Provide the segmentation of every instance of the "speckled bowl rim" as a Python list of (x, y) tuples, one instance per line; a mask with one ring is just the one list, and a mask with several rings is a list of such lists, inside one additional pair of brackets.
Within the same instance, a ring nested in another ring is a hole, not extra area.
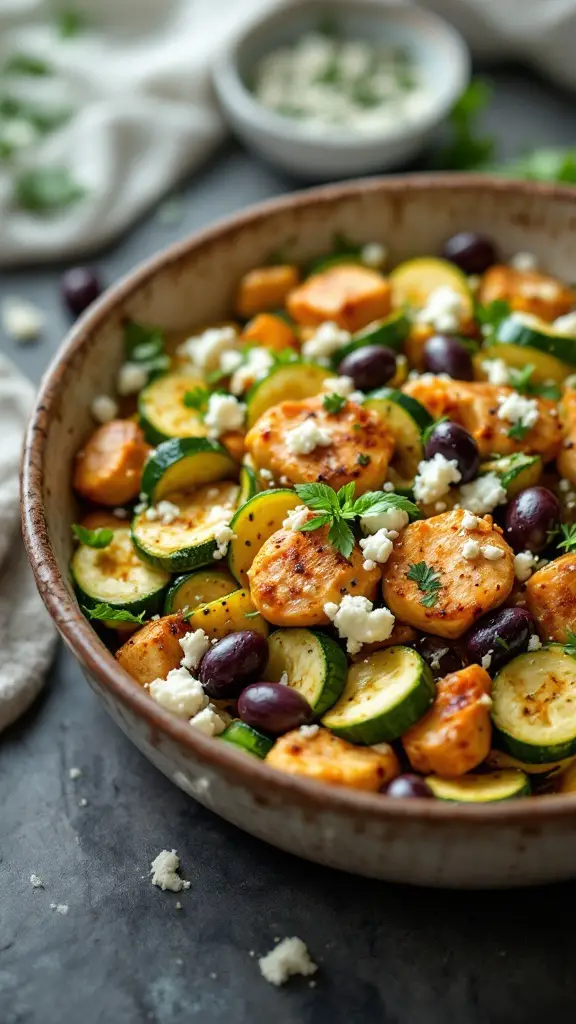
[(187, 257), (191, 250), (199, 250), (258, 223), (274, 213), (335, 205), (343, 198), (359, 195), (422, 193), (475, 192), (555, 199), (572, 204), (576, 215), (576, 189), (534, 182), (519, 182), (478, 175), (435, 174), (366, 179), (315, 188), (261, 203), (177, 242), (144, 262), (109, 289), (73, 327), (43, 378), (28, 427), (23, 457), (21, 484), (21, 512), (24, 541), (42, 599), (70, 649), (116, 701), (120, 701), (147, 724), (152, 736), (164, 734), (181, 747), (182, 754), (190, 753), (200, 767), (212, 768), (232, 783), (246, 787), (260, 802), (267, 803), (271, 791), (286, 802), (312, 813), (320, 808), (364, 821), (397, 822), (439, 821), (449, 826), (469, 822), (488, 827), (500, 824), (536, 825), (576, 816), (576, 794), (562, 794), (476, 805), (418, 799), (402, 801), (384, 799), (380, 795), (326, 785), (298, 776), (282, 773), (228, 745), (206, 737), (160, 707), (119, 665), (79, 610), (59, 570), (47, 528), (43, 498), (43, 469), (47, 443), (47, 431), (67, 368), (116, 307), (153, 278), (158, 271)]

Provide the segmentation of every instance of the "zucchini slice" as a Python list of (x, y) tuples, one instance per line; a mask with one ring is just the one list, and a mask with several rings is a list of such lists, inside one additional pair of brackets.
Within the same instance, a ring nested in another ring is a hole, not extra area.
[(205, 386), (205, 382), (199, 378), (175, 374), (166, 374), (155, 379), (139, 393), (138, 406), (140, 425), (149, 444), (155, 445), (172, 438), (195, 437), (205, 437), (207, 432), (202, 415), (198, 410), (185, 406), (184, 399), (186, 393)]
[(302, 503), (293, 489), (273, 489), (257, 494), (244, 504), (240, 506), (231, 521), (230, 526), (235, 536), (230, 542), (228, 550), (228, 564), (231, 572), (242, 586), (248, 587), (248, 572), (256, 555), (268, 538), (280, 528), (289, 511)]
[(115, 528), (113, 540), (106, 548), (97, 549), (81, 544), (74, 553), (71, 563), (71, 572), (81, 605), (92, 609), (102, 602), (138, 615), (144, 612), (146, 619), (161, 611), (169, 578), (166, 572), (146, 564), (138, 555), (132, 543), (129, 527)]
[(159, 519), (148, 520), (146, 511), (135, 516), (132, 523), (132, 540), (140, 556), (151, 564), (171, 572), (182, 572), (211, 564), (218, 547), (215, 537), (222, 523), (228, 524), (237, 506), (239, 486), (227, 480), (199, 487), (195, 491), (170, 493), (169, 499), (179, 510), (179, 514), (168, 524)]
[(434, 775), (426, 776), (426, 782), (436, 798), (447, 801), (473, 803), (497, 802), (530, 795), (530, 783), (527, 775), (523, 771), (511, 768), (484, 774), (468, 774), (458, 778), (445, 778)]
[(211, 568), (204, 568), (177, 578), (167, 592), (164, 607), (164, 614), (170, 614), (179, 611), (191, 610), (199, 605), (208, 603), (232, 593), (237, 587), (237, 583), (229, 573)]
[(502, 485), (506, 491), (509, 498), (513, 497), (521, 491), (538, 483), (543, 471), (542, 459), (538, 456), (521, 453), (514, 454), (483, 463), (480, 467), (480, 474), (495, 473), (500, 479)]
[(389, 280), (392, 290), (392, 298), (393, 308), (398, 309), (409, 307), (419, 310), (425, 306), (429, 297), (437, 288), (448, 287), (459, 293), (463, 301), (465, 319), (473, 319), (474, 299), (465, 275), (454, 265), (447, 261), (433, 257), (420, 257), (403, 262), (393, 270), (389, 276)]
[(498, 770), (512, 768), (519, 769), (530, 775), (542, 776), (552, 778), (556, 777), (566, 769), (574, 762), (574, 758), (569, 758), (547, 764), (530, 764), (519, 760), (502, 751), (494, 749), (490, 751), (486, 759), (485, 763), (489, 768)]
[(430, 668), (416, 651), (408, 647), (396, 646), (373, 653), (350, 667), (344, 691), (335, 705), (322, 717), (322, 723), (335, 734), (354, 743), (369, 745), (396, 740), (423, 716), (434, 700), (435, 688)]
[(258, 485), (255, 472), (251, 466), (244, 462), (240, 469), (240, 491), (238, 499), (238, 506), (242, 505), (257, 493), (258, 489)]
[(510, 661), (494, 679), (492, 694), (492, 718), (495, 729), (494, 744), (521, 761), (531, 764), (549, 764), (576, 754), (576, 658), (566, 653), (561, 645), (555, 644), (519, 656)]
[(162, 442), (152, 454), (145, 465), (142, 477), (141, 490), (149, 502), (154, 504), (172, 492), (187, 490), (228, 477), (237, 477), (237, 466), (227, 451), (219, 444), (207, 438), (181, 438)]
[(403, 344), (410, 330), (410, 321), (403, 310), (398, 310), (386, 319), (375, 321), (355, 333), (351, 341), (337, 352), (333, 358), (333, 364), (335, 368), (351, 352), (359, 348), (370, 345), (381, 345), (401, 353)]
[(234, 720), (230, 724), (220, 736), (219, 739), (226, 741), (235, 745), (247, 752), (263, 760), (274, 745), (274, 740), (253, 728), (240, 720)]
[(414, 398), (400, 391), (388, 388), (382, 388), (368, 394), (363, 407), (376, 411), (386, 423), (395, 439), (395, 451), (390, 467), (390, 480), (409, 488), (417, 472), (418, 463), (424, 458), (422, 433), (435, 422), (424, 406)]
[(254, 383), (246, 396), (247, 412), (247, 427), (251, 428), (268, 409), (286, 400), (301, 400), (315, 396), (322, 391), (324, 381), (333, 375), (333, 371), (314, 363), (302, 362), (295, 362), (285, 365), (278, 365), (264, 378)]
[(302, 628), (277, 630), (269, 637), (269, 659), (266, 678), (273, 682), (279, 681), (286, 672), (289, 686), (299, 691), (306, 699), (316, 714), (321, 715), (331, 707), (340, 696), (345, 686), (347, 673), (347, 659), (343, 651), (335, 641), (321, 632)]
[(232, 633), (247, 629), (258, 632), (265, 636), (270, 632), (268, 624), (253, 605), (248, 591), (244, 589), (238, 589), (229, 595), (196, 608), (186, 616), (188, 623), (192, 629), (202, 628), (210, 637), (219, 639)]
[[(523, 365), (533, 362), (532, 353), (526, 353), (526, 349), (541, 353), (555, 360), (564, 369), (564, 377), (554, 377), (555, 380), (562, 380), (570, 371), (570, 366), (576, 366), (576, 339), (556, 331), (553, 325), (531, 314), (517, 312), (501, 321), (496, 331), (494, 341), (500, 353), (500, 345), (511, 345), (521, 347), (525, 352)], [(539, 380), (538, 372), (541, 368), (536, 361), (534, 378)], [(548, 373), (549, 378), (554, 375)], [(506, 359), (502, 353), (501, 358)]]

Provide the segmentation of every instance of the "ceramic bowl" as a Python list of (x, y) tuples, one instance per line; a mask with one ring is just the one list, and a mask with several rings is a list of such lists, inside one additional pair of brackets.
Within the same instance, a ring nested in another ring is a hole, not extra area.
[[(234, 130), (251, 149), (280, 167), (308, 180), (325, 180), (384, 170), (405, 163), (421, 150), (438, 124), (446, 115), (469, 81), (470, 61), (465, 41), (447, 22), (428, 11), (401, 3), (364, 0), (298, 0), (287, 7), (260, 16), (244, 29), (219, 55), (214, 68), (214, 82), (220, 102)], [(256, 64), (264, 55), (314, 29), (327, 14), (335, 17), (346, 37), (390, 42), (408, 47), (414, 52), (426, 85), (428, 105), (418, 116), (369, 136), (347, 131), (320, 132), (306, 127), (306, 123), (267, 110), (256, 100), (246, 85)]]
[(40, 592), (67, 645), (77, 658), (89, 682), (120, 727), (161, 771), (204, 805), (254, 835), (295, 854), (340, 869), (390, 880), (448, 887), (514, 886), (576, 877), (576, 795), (546, 796), (482, 806), (462, 805), (427, 800), (393, 801), (381, 796), (327, 786), (276, 771), (230, 745), (205, 737), (157, 705), (120, 667), (81, 614), (70, 583), (68, 569), (76, 507), (70, 484), (73, 455), (94, 427), (88, 408), (95, 395), (111, 391), (122, 359), (122, 321), (127, 317), (174, 331), (217, 320), (230, 310), (238, 278), (281, 245), (297, 261), (329, 251), (335, 231), (361, 242), (382, 241), (389, 247), (392, 262), (437, 251), (444, 238), (461, 229), (484, 230), (494, 236), (505, 258), (520, 250), (534, 252), (542, 266), (568, 280), (576, 280), (576, 190), (469, 176), (442, 175), (389, 178), (321, 188), (265, 203), (174, 245), (142, 265), (108, 291), (74, 327), (42, 383), (28, 432), (23, 463), (22, 508), (24, 537)]

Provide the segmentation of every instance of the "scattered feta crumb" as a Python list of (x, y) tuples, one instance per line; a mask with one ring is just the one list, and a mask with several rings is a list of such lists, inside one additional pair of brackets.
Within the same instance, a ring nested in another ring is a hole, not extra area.
[(14, 296), (8, 296), (3, 301), (1, 307), (1, 319), (3, 328), (6, 334), (14, 340), (23, 343), (37, 339), (42, 332), (45, 322), (45, 317), (41, 310), (27, 300)]
[(128, 518), (128, 511), (123, 508), (119, 507), (112, 510), (112, 514), (117, 518), (123, 520)]
[(486, 375), (487, 380), (493, 385), (504, 386), (509, 383), (509, 369), (503, 359), (489, 359), (481, 361), (481, 369)]
[(566, 336), (576, 338), (576, 312), (571, 312), (555, 319), (552, 326), (553, 326), (555, 332)]
[(325, 379), (323, 383), (323, 390), (330, 394), (334, 394), (347, 399), (355, 390), (354, 380), (350, 377), (345, 375), (337, 377)]
[(466, 511), (462, 519), (461, 525), (462, 529), (468, 531), (472, 531), (478, 528), (480, 521), (478, 517)]
[(218, 712), (218, 710), (214, 705), (210, 703), (190, 719), (189, 724), (204, 734), (211, 737), (216, 736), (222, 733), (227, 726)]
[(148, 371), (143, 367), (135, 363), (127, 362), (120, 367), (116, 381), (116, 387), (119, 394), (125, 396), (137, 393), (146, 386), (148, 379)]
[(533, 253), (521, 251), (517, 253), (510, 259), (509, 264), (512, 268), (520, 272), (532, 272), (538, 269), (538, 264), (537, 257)]
[(119, 409), (117, 402), (112, 397), (105, 395), (100, 395), (95, 397), (92, 401), (90, 408), (91, 415), (98, 423), (103, 424), (107, 423), (118, 417)]
[(495, 545), (488, 544), (481, 547), (481, 554), (489, 561), (497, 561), (504, 557), (505, 553), (504, 549)]
[(469, 560), (474, 560), (480, 556), (480, 546), (478, 542), (474, 540), (466, 540), (462, 548), (463, 557)]
[(88, 806), (88, 800), (84, 797), (80, 799), (79, 803), (79, 807), (85, 808), (84, 807)]
[(212, 556), (214, 560), (221, 560), (226, 556), (230, 540), (236, 539), (236, 536), (227, 524), (222, 524), (218, 529), (217, 527), (214, 537), (217, 547)]
[(177, 348), (177, 354), (189, 359), (198, 369), (206, 373), (219, 369), (221, 356), (225, 350), (233, 348), (237, 340), (237, 333), (234, 327), (229, 326), (209, 328), (200, 334), (189, 337)]
[(340, 328), (335, 322), (326, 321), (317, 328), (312, 337), (305, 341), (302, 347), (302, 354), (304, 358), (327, 366), (331, 356), (351, 340), (351, 334), (347, 331)]
[(542, 647), (542, 643), (537, 633), (530, 636), (527, 648), (529, 652), (533, 652), (540, 649)]
[(50, 908), (59, 914), (64, 916), (68, 914), (69, 909), (69, 905), (65, 904), (50, 903)]
[(490, 513), (497, 505), (507, 503), (507, 493), (496, 473), (490, 472), (479, 477), (475, 480), (460, 487), (459, 491), (461, 507), (475, 514), (482, 515)]
[(180, 638), (179, 643), (183, 651), (184, 655), (181, 661), (181, 667), (192, 670), (197, 668), (204, 655), (210, 646), (210, 641), (204, 630), (198, 629), (188, 633), (184, 637)]
[(389, 493), (395, 492), (394, 491), (394, 485), (392, 482), (388, 481), (384, 483), (382, 488), (384, 492)]
[[(386, 529), (380, 529), (375, 533), (370, 535), (359, 542), (364, 555), (365, 559), (373, 564), (368, 568), (374, 568), (376, 563), (385, 563), (388, 559), (393, 549), (393, 545)], [(366, 569), (366, 562), (364, 566)]]
[(306, 505), (300, 505), (289, 511), (282, 524), (283, 528), (295, 531), (299, 530), (308, 520), (310, 513)]
[(177, 873), (180, 863), (180, 859), (175, 850), (170, 851), (165, 849), (161, 851), (151, 863), (151, 867), (152, 883), (162, 889), (177, 892), (190, 888), (191, 883), (180, 878)]
[(325, 428), (319, 427), (313, 419), (306, 419), (299, 425), (287, 431), (285, 438), (285, 443), (289, 452), (293, 454), (310, 454), (317, 446), (326, 447), (332, 444), (332, 438), (330, 433)]
[(190, 719), (206, 706), (208, 701), (200, 682), (191, 675), (186, 668), (180, 667), (170, 671), (165, 679), (158, 678), (149, 684), (149, 691), (154, 700), (166, 709), (182, 718)]
[(180, 516), (181, 509), (173, 503), (167, 500), (160, 500), (157, 505), (146, 510), (145, 514), (147, 519), (155, 520), (159, 519), (163, 525), (169, 525)]
[(560, 491), (566, 493), (571, 490), (571, 483), (569, 480), (562, 478), (564, 479), (560, 479), (558, 486)]
[(82, 776), (82, 770), (78, 767), (71, 767), (69, 770), (69, 778), (72, 780), (76, 780)]
[(316, 964), (311, 959), (306, 944), (299, 937), (286, 937), (265, 956), (258, 960), (260, 970), (266, 981), (276, 986), (284, 985), (290, 976), (298, 974), (305, 976), (313, 975), (318, 969)]
[(318, 734), (320, 727), (318, 724), (312, 724), (306, 725), (301, 725), (299, 731), (302, 736), (306, 738), (311, 738)]
[(388, 255), (388, 248), (381, 243), (375, 242), (364, 244), (361, 250), (360, 255), (361, 261), (367, 266), (375, 269), (379, 269), (385, 265)]
[(514, 569), (516, 578), (522, 583), (527, 581), (530, 577), (535, 567), (538, 562), (538, 558), (529, 550), (519, 553), (514, 556)]
[(488, 671), (491, 665), (492, 659), (493, 651), (489, 651), (487, 654), (482, 657), (481, 662), (481, 667), (487, 671)]
[(383, 512), (372, 515), (368, 514), (361, 516), (360, 521), (361, 528), (364, 534), (376, 534), (382, 529), (386, 530), (390, 539), (395, 539), (400, 531), (408, 524), (409, 518), (408, 514), (403, 510), (396, 508), (390, 508)]
[(434, 507), (436, 512), (441, 513), (445, 512), (447, 508), (447, 506), (446, 502), (442, 501), (437, 501), (439, 502), (436, 502)]
[(281, 675), (279, 682), (280, 685), (289, 685), (288, 678), (288, 674), (285, 670)]
[(180, 901), (177, 901), (175, 905), (175, 909), (177, 910), (181, 910), (182, 909), (182, 905)]
[(269, 481), (273, 480), (273, 475), (272, 471), (266, 468), (262, 468), (258, 471), (260, 475), (263, 480)]
[(248, 350), (244, 363), (233, 373), (229, 388), (233, 395), (243, 394), (257, 381), (266, 377), (274, 363), (273, 355), (269, 350), (263, 347), (255, 347)]
[(228, 375), (232, 375), (242, 365), (244, 358), (242, 353), (237, 349), (230, 349), (223, 352), (220, 358), (219, 368), (221, 373)]
[(364, 643), (371, 643), (388, 639), (394, 627), (395, 617), (387, 608), (373, 609), (373, 603), (363, 596), (354, 596), (346, 594), (340, 603), (329, 602), (324, 605), (324, 612), (337, 628), (340, 636), (347, 640), (347, 650), (349, 654), (357, 654)]
[(213, 393), (209, 398), (207, 411), (204, 418), (205, 424), (209, 429), (209, 433), (212, 438), (217, 438), (226, 432), (241, 429), (244, 425), (246, 410), (245, 404), (238, 401), (236, 397), (232, 395)]
[(539, 412), (538, 403), (536, 399), (524, 397), (516, 392), (506, 395), (500, 395), (498, 398), (498, 410), (497, 414), (499, 419), (504, 420), (512, 424), (519, 424), (528, 429), (532, 428), (539, 419)]
[(419, 462), (417, 474), (415, 478), (413, 488), (415, 501), (425, 503), (433, 502), (443, 497), (449, 491), (451, 483), (457, 483), (462, 479), (456, 459), (449, 460), (440, 453), (436, 453), (431, 460)]
[(30, 883), (33, 888), (45, 888), (44, 883), (40, 877), (33, 873), (30, 876)]
[(429, 295), (426, 306), (417, 314), (417, 322), (429, 324), (436, 330), (450, 332), (458, 331), (464, 311), (464, 306), (461, 294), (448, 286), (439, 286)]

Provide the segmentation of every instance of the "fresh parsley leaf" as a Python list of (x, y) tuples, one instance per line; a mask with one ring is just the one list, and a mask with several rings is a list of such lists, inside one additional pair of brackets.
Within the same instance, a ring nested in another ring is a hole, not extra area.
[(74, 9), (62, 9), (57, 16), (57, 27), (60, 37), (64, 39), (76, 37), (84, 29), (86, 24), (84, 16), (78, 11)]
[(452, 110), (449, 120), (452, 134), (452, 138), (442, 153), (440, 159), (443, 166), (450, 169), (461, 170), (477, 169), (487, 163), (492, 158), (495, 147), (495, 139), (480, 132), (478, 123), (481, 115), (491, 100), (492, 91), (486, 83), (474, 78), (471, 83), (458, 99)]
[(330, 414), (337, 414), (346, 406), (347, 399), (335, 393), (325, 395), (323, 399), (323, 408)]
[(576, 656), (576, 633), (568, 630), (566, 636), (567, 634), (567, 640), (563, 647), (565, 653), (572, 656)]
[(357, 462), (360, 466), (364, 467), (370, 464), (372, 458), (368, 455), (363, 453), (359, 453), (357, 457)]
[(355, 540), (353, 532), (346, 522), (341, 519), (335, 519), (332, 524), (328, 535), (328, 539), (340, 552), (346, 558), (348, 559), (354, 547)]
[(564, 539), (558, 543), (558, 548), (568, 552), (576, 550), (576, 524), (562, 524), (560, 529)]
[(559, 386), (554, 381), (547, 384), (533, 382), (532, 378), (535, 368), (534, 364), (528, 364), (521, 369), (510, 368), (509, 372), (510, 382), (511, 386), (521, 394), (546, 398), (557, 402), (561, 396), (561, 391)]
[(194, 409), (200, 412), (204, 412), (207, 408), (210, 392), (205, 388), (199, 386), (185, 393), (183, 399), (183, 404), (188, 408)]
[(2, 70), (4, 74), (24, 75), (37, 77), (51, 75), (51, 70), (48, 64), (41, 58), (21, 52), (17, 52), (8, 57), (5, 62)]
[(137, 616), (124, 609), (116, 608), (106, 603), (101, 603), (92, 608), (82, 607), (83, 612), (91, 619), (107, 622), (122, 622), (140, 624), (144, 621), (145, 614), (144, 610)]
[(65, 167), (38, 167), (23, 171), (16, 178), (14, 182), (14, 200), (19, 207), (29, 212), (41, 214), (51, 214), (65, 209), (73, 205), (85, 196), (87, 190), (77, 183)]
[(531, 428), (520, 420), (511, 426), (507, 433), (508, 437), (520, 441), (524, 439), (529, 432)]
[(510, 645), (501, 637), (497, 635), (495, 638), (495, 642), (499, 647), (505, 651), (507, 651), (510, 649)]
[(248, 619), (252, 619), (257, 617), (261, 614), (260, 613), (259, 611), (255, 611), (251, 612), (248, 612), (244, 613), (244, 617)]
[(489, 337), (493, 335), (503, 321), (510, 316), (511, 312), (510, 304), (506, 300), (500, 299), (496, 299), (487, 304), (477, 303), (475, 309), (475, 318), (484, 330), (483, 333), (485, 337)]
[(100, 528), (93, 530), (86, 528), (79, 524), (73, 524), (71, 528), (74, 535), (82, 544), (95, 549), (102, 549), (108, 546), (113, 539), (114, 535), (113, 529), (105, 528)]
[(413, 581), (417, 584), (418, 589), (426, 596), (419, 601), (425, 607), (430, 608), (436, 605), (438, 598), (438, 592), (442, 586), (439, 575), (435, 570), (424, 561), (421, 561), (410, 565), (406, 575), (408, 579)]

